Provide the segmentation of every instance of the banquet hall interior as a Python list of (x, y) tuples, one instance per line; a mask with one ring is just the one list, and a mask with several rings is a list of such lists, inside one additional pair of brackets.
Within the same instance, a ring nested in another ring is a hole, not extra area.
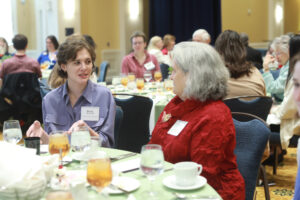
[[(101, 63), (106, 62), (110, 64), (105, 75), (105, 85), (113, 84), (113, 78), (120, 75), (122, 58), (133, 51), (130, 37), (134, 31), (141, 31), (145, 33), (148, 43), (150, 38), (156, 35), (163, 38), (167, 33), (176, 37), (176, 43), (192, 40), (193, 32), (199, 29), (205, 29), (211, 36), (210, 45), (214, 47), (219, 34), (228, 29), (247, 34), (249, 38), (249, 46), (259, 51), (263, 60), (269, 47), (270, 42), (281, 35), (289, 35), (300, 34), (300, 0), (192, 0), (188, 1), (182, 0), (73, 0), (0, 0), (0, 6), (1, 10), (0, 15), (2, 19), (0, 37), (5, 38), (8, 44), (10, 54), (15, 52), (12, 41), (15, 34), (24, 34), (28, 39), (28, 45), (26, 51), (26, 55), (32, 58), (37, 59), (41, 53), (46, 50), (46, 37), (53, 34), (61, 45), (69, 35), (76, 34), (91, 36), (96, 44), (96, 56), (95, 65), (97, 79), (101, 71)], [(270, 199), (278, 199), (289, 200), (293, 198), (297, 173), (297, 144), (289, 147), (285, 150), (284, 159), (278, 162), (277, 170), (274, 174), (274, 164), (264, 165), (268, 182)], [(258, 200), (267, 199), (263, 182), (260, 176), (256, 186), (254, 198)], [(154, 116), (150, 116), (150, 136), (160, 113), (154, 113)], [(0, 134), (1, 141), (4, 135)]]

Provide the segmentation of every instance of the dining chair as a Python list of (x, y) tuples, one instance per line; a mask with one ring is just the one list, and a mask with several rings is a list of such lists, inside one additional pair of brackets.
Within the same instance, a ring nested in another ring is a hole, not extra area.
[(40, 90), (40, 86), (37, 75), (33, 73), (25, 72), (15, 73), (6, 75), (3, 80), (3, 84), (2, 88), (0, 92), (0, 122), (2, 123), (6, 120), (13, 118), (13, 119), (20, 120), (21, 124), (22, 132), (25, 133), (34, 120), (38, 120), (42, 123), (42, 100)]
[[(256, 185), (258, 177), (259, 170), (262, 170), (264, 174), (265, 172), (262, 167), (261, 162), (262, 156), (270, 135), (270, 130), (266, 124), (258, 118), (255, 118), (249, 121), (240, 121), (236, 120), (237, 116), (242, 114), (236, 113), (238, 114), (233, 113), (233, 119), (236, 131), (236, 146), (234, 151), (237, 159), (238, 168), (245, 181), (246, 189), (246, 200), (253, 200)], [(270, 199), (269, 190), (267, 181), (265, 173), (264, 177), (264, 181), (265, 197), (268, 200)]]
[(162, 81), (163, 81), (168, 78), (169, 74), (169, 65), (162, 63), (161, 65), (160, 63), (160, 68), (162, 75)]
[(120, 106), (116, 106), (115, 122), (114, 127), (114, 140), (115, 138), (114, 142), (115, 140), (114, 147), (116, 148), (118, 145), (118, 139), (121, 126), (123, 118), (123, 111), (121, 107)]
[(272, 106), (273, 102), (272, 98), (271, 97), (263, 96), (239, 96), (241, 97), (237, 97), (226, 99), (225, 98), (224, 103), (230, 108), (231, 112), (242, 112), (251, 114), (259, 117), (265, 121), (266, 121), (268, 115)]
[(115, 94), (115, 98), (116, 104), (122, 108), (123, 112), (123, 118), (122, 122), (117, 139), (117, 144), (116, 148), (119, 149), (135, 152), (140, 152), (141, 148), (144, 144), (148, 143), (150, 135), (149, 132), (149, 123), (150, 115), (153, 103), (152, 99), (146, 97), (129, 94)]
[(109, 66), (110, 66), (108, 62), (107, 61), (103, 61), (100, 65), (100, 71), (97, 82), (105, 82), (107, 71)]

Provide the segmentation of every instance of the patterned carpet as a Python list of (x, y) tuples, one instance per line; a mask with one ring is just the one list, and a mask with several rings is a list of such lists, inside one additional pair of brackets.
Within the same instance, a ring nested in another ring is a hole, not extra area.
[[(274, 182), (275, 184), (276, 185), (272, 186), (269, 187), (271, 200), (291, 200), (293, 196), (294, 192), (294, 188), (297, 170), (297, 164), (296, 155), (297, 149), (295, 148), (289, 148), (287, 151), (287, 155), (284, 156), (284, 161), (278, 166), (277, 171), (277, 175), (273, 175), (272, 172), (273, 168), (270, 166), (266, 166), (267, 175), (269, 182)], [(264, 192), (264, 188), (262, 187), (257, 187), (257, 200), (264, 200), (265, 198)]]

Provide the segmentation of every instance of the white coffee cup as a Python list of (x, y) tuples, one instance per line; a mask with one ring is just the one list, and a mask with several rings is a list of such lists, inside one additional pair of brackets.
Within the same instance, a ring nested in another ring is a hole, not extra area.
[(199, 176), (202, 171), (202, 165), (194, 162), (179, 162), (174, 165), (175, 183), (179, 186), (191, 186), (195, 184), (198, 176)]

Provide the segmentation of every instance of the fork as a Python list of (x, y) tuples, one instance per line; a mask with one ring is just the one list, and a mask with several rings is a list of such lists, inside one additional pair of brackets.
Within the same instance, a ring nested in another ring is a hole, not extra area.
[(130, 153), (119, 155), (115, 157), (112, 157), (110, 158), (111, 162), (117, 161), (123, 159), (133, 156), (134, 156), (138, 153), (132, 153), (134, 152)]

